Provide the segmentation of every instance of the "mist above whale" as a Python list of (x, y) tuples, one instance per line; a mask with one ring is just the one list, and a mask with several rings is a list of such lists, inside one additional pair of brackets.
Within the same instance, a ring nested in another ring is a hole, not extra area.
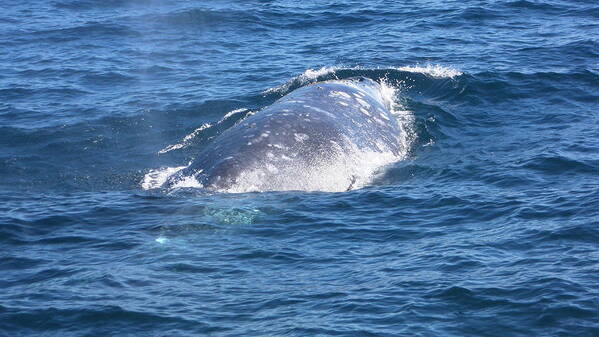
[(392, 113), (392, 99), (385, 92), (385, 86), (370, 79), (361, 77), (344, 80), (338, 80), (314, 83), (295, 90), (274, 103), (225, 131), (196, 156), (190, 165), (169, 177), (164, 186), (171, 188), (192, 186), (222, 192), (280, 191), (285, 190), (328, 191), (345, 191), (363, 186), (380, 167), (400, 159), (406, 154), (406, 132)]

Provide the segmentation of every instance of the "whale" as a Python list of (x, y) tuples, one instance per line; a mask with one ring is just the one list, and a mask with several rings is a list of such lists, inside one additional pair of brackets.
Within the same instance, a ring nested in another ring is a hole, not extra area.
[(282, 97), (271, 105), (242, 120), (222, 133), (196, 155), (189, 166), (175, 173), (166, 180), (165, 187), (198, 187), (208, 190), (225, 192), (285, 191), (289, 190), (312, 191), (346, 191), (360, 187), (381, 167), (399, 159), (405, 151), (402, 139), (402, 128), (392, 112), (392, 100), (386, 97), (383, 84), (365, 77), (312, 83), (297, 89)]

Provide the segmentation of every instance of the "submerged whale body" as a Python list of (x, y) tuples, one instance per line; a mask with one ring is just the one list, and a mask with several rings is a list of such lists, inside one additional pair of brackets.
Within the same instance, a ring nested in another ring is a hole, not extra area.
[(322, 191), (344, 191), (364, 185), (373, 173), (381, 166), (397, 160), (402, 153), (401, 128), (391, 112), (390, 101), (385, 98), (380, 84), (367, 78), (359, 78), (315, 83), (298, 89), (225, 131), (200, 153), (190, 166), (168, 178), (167, 187), (196, 186), (211, 190), (225, 192), (273, 191), (289, 190)]

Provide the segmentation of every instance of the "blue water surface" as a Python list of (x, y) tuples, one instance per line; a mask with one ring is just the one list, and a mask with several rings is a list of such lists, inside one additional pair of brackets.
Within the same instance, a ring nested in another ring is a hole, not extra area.
[[(599, 4), (593, 1), (344, 1), (0, 0), (0, 336), (599, 336)], [(231, 194), (211, 193), (194, 188), (167, 190), (148, 185), (148, 177), (160, 178), (170, 168), (185, 166), (218, 135), (244, 117), (267, 106), (293, 90), (314, 82), (364, 76), (394, 87), (397, 109), (412, 117), (407, 130), (411, 141), (405, 158), (383, 169), (366, 187), (340, 193), (296, 191)]]

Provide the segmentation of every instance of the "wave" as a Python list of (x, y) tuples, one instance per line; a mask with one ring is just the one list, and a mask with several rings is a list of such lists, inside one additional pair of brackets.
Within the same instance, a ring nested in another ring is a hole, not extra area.
[(27, 41), (35, 43), (43, 42), (44, 43), (59, 43), (80, 40), (88, 40), (92, 39), (99, 40), (111, 40), (117, 37), (140, 37), (141, 33), (125, 25), (110, 23), (101, 23), (95, 22), (71, 27), (31, 31), (28, 36), (33, 38), (28, 38)]
[[(208, 326), (204, 323), (193, 321), (188, 317), (157, 313), (161, 310), (154, 309), (153, 313), (146, 310), (125, 307), (121, 307), (122, 302), (114, 298), (104, 298), (103, 302), (110, 305), (88, 305), (83, 308), (71, 308), (69, 304), (65, 303), (51, 295), (39, 295), (54, 305), (43, 307), (31, 307), (27, 308), (13, 307), (0, 307), (7, 322), (0, 327), (9, 331), (25, 331), (33, 335), (45, 335), (49, 333), (57, 335), (71, 335), (71, 328), (66, 327), (73, 322), (79, 322), (79, 328), (85, 331), (89, 329), (109, 336), (112, 332), (128, 330), (126, 334), (142, 335), (156, 326), (156, 322), (160, 322), (161, 326), (167, 326), (167, 331), (176, 331), (176, 326), (182, 324), (193, 324), (200, 327), (205, 331), (212, 332), (218, 331), (223, 332), (230, 329)], [(121, 288), (125, 286), (119, 279), (109, 275), (103, 277), (97, 276), (94, 280), (101, 284)]]
[(334, 8), (324, 8), (316, 15), (296, 7), (285, 7), (273, 5), (269, 6), (264, 6), (258, 9), (239, 4), (225, 8), (214, 7), (210, 8), (194, 8), (190, 7), (182, 8), (167, 13), (155, 14), (148, 14), (130, 18), (133, 22), (144, 23), (154, 25), (158, 24), (163, 28), (175, 27), (182, 28), (195, 28), (218, 29), (226, 27), (242, 30), (262, 31), (293, 30), (320, 29), (329, 27), (348, 26), (361, 26), (373, 24), (377, 20), (389, 20), (388, 13), (382, 13), (378, 11), (366, 10), (352, 11), (352, 10), (340, 12)]
[(54, 7), (62, 9), (77, 10), (105, 9), (112, 9), (122, 7), (128, 7), (134, 5), (147, 5), (147, 1), (141, 0), (105, 0), (101, 1), (93, 0), (59, 0), (51, 2)]
[(599, 160), (595, 160), (591, 159), (587, 160), (577, 160), (561, 155), (539, 155), (529, 159), (520, 165), (521, 167), (527, 169), (536, 171), (543, 174), (552, 175), (576, 174), (578, 177), (582, 174), (589, 174), (594, 175), (599, 172)]
[(362, 76), (378, 81), (385, 81), (393, 84), (397, 84), (408, 79), (405, 74), (422, 74), (435, 79), (454, 79), (464, 74), (462, 72), (452, 67), (430, 64), (418, 65), (403, 66), (384, 68), (369, 68), (358, 66), (353, 67), (333, 66), (326, 66), (316, 69), (309, 68), (301, 74), (280, 85), (264, 90), (262, 94), (285, 94), (302, 86), (316, 82), (337, 79), (345, 79), (353, 77)]
[(221, 28), (228, 25), (241, 29), (251, 27), (255, 29), (257, 24), (260, 23), (260, 18), (252, 11), (248, 11), (232, 9), (221, 10), (215, 9), (202, 9), (195, 8), (191, 9), (184, 9), (168, 13), (156, 15), (147, 15), (133, 19), (141, 23), (161, 24), (178, 27), (202, 28), (206, 27)]

